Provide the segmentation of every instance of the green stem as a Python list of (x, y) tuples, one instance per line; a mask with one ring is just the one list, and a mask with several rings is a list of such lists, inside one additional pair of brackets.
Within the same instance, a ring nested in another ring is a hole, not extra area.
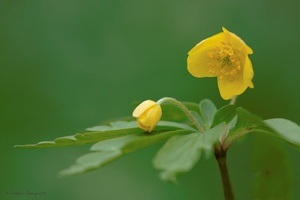
[(223, 151), (223, 150), (216, 147), (215, 150), (215, 157), (217, 160), (221, 175), (222, 179), (223, 187), (223, 189), (225, 200), (234, 200), (234, 196), (230, 180), (227, 166), (226, 159), (226, 151)]
[[(226, 130), (221, 137), (221, 143), (215, 145), (215, 152), (214, 152), (216, 160), (217, 160), (221, 175), (222, 179), (223, 189), (225, 200), (234, 200), (234, 196), (230, 180), (227, 166), (226, 159), (226, 152), (228, 147), (227, 147), (225, 143), (226, 135), (227, 130)], [(229, 105), (235, 105), (237, 97), (238, 96), (234, 96), (230, 101)]]
[(185, 113), (185, 114), (192, 123), (193, 124), (194, 124), (199, 131), (199, 132), (203, 133), (204, 131), (204, 130), (197, 121), (187, 108), (184, 104), (179, 101), (176, 100), (176, 99), (169, 97), (165, 97), (163, 98), (158, 100), (157, 103), (157, 104), (161, 105), (163, 103), (171, 103), (175, 105)]
[(231, 102), (228, 104), (233, 105), (236, 103), (237, 96), (234, 96), (230, 101)]

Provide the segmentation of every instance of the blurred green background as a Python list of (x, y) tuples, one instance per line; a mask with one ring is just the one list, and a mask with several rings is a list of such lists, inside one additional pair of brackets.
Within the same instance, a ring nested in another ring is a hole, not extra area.
[[(211, 98), (218, 107), (227, 104), (221, 98), (217, 89), (216, 79), (196, 79), (189, 74), (186, 69), (187, 52), (201, 40), (220, 32), (222, 26), (237, 34), (254, 50), (254, 54), (250, 56), (255, 70), (254, 89), (248, 89), (238, 100), (238, 104), (265, 118), (284, 117), (300, 124), (299, 113), (300, 38), (300, 1), (294, 0), (283, 1), (279, 0), (210, 0), (163, 1), (113, 0), (86, 1), (0, 0), (0, 86), (1, 90), (0, 119), (1, 127), (0, 142), (1, 146), (0, 199), (31, 199), (27, 195), (14, 196), (10, 192), (46, 192), (34, 199), (95, 199), (166, 200), (219, 199), (223, 198), (220, 175), (215, 160), (201, 161), (191, 172), (181, 177), (178, 184), (160, 182), (157, 171), (152, 168), (151, 161), (160, 144), (129, 155), (97, 171), (77, 176), (65, 178), (58, 178), (56, 173), (74, 163), (76, 158), (86, 152), (90, 146), (62, 148), (64, 149), (13, 149), (14, 144), (34, 143), (76, 133), (107, 119), (131, 115), (134, 101), (148, 99), (156, 100), (165, 96), (175, 97), (179, 100), (199, 102), (202, 98)], [(237, 199), (251, 199), (251, 170), (249, 158), (254, 144), (255, 135), (247, 136), (231, 148), (228, 154), (229, 169)], [(292, 190), (294, 199), (300, 199), (300, 159), (300, 150), (283, 144), (290, 157), (293, 174)]]

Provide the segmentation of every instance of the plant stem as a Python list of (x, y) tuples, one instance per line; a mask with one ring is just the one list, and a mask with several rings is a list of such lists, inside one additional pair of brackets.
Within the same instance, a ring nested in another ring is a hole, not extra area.
[(165, 97), (163, 98), (158, 100), (157, 103), (157, 104), (161, 105), (163, 103), (171, 103), (175, 105), (185, 113), (185, 114), (192, 123), (192, 125), (193, 123), (201, 134), (202, 132), (203, 134), (204, 130), (197, 121), (194, 117), (190, 112), (186, 106), (182, 103), (181, 102), (176, 100), (176, 99), (169, 97)]
[[(226, 154), (228, 147), (224, 148), (225, 147), (224, 142), (226, 138), (226, 132), (228, 131), (225, 131), (221, 137), (221, 143), (215, 145), (215, 152), (214, 152), (216, 160), (217, 160), (221, 175), (222, 179), (223, 189), (225, 200), (234, 200), (234, 195), (231, 184), (228, 171), (226, 159)], [(230, 101), (229, 105), (235, 105), (237, 97), (238, 96), (234, 96)]]
[(215, 150), (215, 157), (217, 160), (221, 175), (222, 179), (223, 187), (223, 189), (225, 200), (234, 200), (234, 196), (231, 184), (227, 167), (226, 158), (226, 151), (223, 151), (223, 150), (216, 147)]
[(234, 96), (230, 101), (229, 105), (230, 103), (230, 105), (234, 105), (236, 101), (237, 96)]

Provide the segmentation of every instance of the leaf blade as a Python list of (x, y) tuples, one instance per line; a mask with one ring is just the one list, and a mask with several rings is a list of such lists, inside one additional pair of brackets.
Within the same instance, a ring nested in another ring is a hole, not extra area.
[(266, 126), (266, 125), (261, 118), (253, 114), (241, 107), (238, 107), (236, 113), (237, 111), (237, 117), (235, 125), (230, 129), (228, 134), (224, 142), (223, 149), (227, 149), (237, 140), (244, 135), (250, 132), (255, 132), (253, 131), (268, 133), (272, 134), (274, 133), (270, 132), (270, 128)]
[(95, 144), (89, 149), (93, 152), (82, 155), (78, 158), (75, 163), (68, 168), (60, 172), (59, 176), (68, 176), (82, 173), (97, 169), (127, 154), (140, 149), (168, 139), (174, 135), (178, 135), (187, 134), (192, 131), (181, 129), (179, 130), (167, 131), (161, 132), (157, 132), (153, 134), (147, 134), (138, 133), (108, 140), (102, 141)]
[(235, 105), (228, 105), (221, 108), (215, 113), (211, 127), (213, 127), (223, 122), (226, 122), (227, 125), (236, 115), (237, 109)]
[(214, 116), (217, 111), (217, 109), (213, 102), (212, 101), (208, 99), (204, 99), (199, 103), (199, 107), (200, 113), (202, 117), (205, 124), (204, 128), (205, 130), (209, 130), (213, 122)]
[[(87, 132), (82, 133), (78, 133), (74, 135), (60, 137), (55, 139), (52, 141), (44, 141), (33, 144), (19, 145), (15, 145), (15, 147), (20, 148), (48, 148), (74, 146), (82, 145), (91, 143), (95, 143), (101, 141), (114, 138), (137, 133), (144, 133), (144, 131), (137, 127), (136, 121), (124, 122), (126, 121), (115, 121), (117, 122), (112, 122), (108, 125), (97, 126), (87, 129)], [(158, 131), (165, 130), (163, 131), (172, 130), (182, 129), (191, 130), (196, 130), (191, 127), (185, 124), (165, 121), (160, 121), (157, 126), (153, 132)]]
[(213, 149), (214, 144), (218, 141), (220, 135), (225, 131), (226, 127), (225, 123), (222, 123), (214, 128), (203, 133), (204, 134), (196, 133), (192, 133), (187, 135), (181, 136), (174, 136), (159, 150), (154, 159), (153, 162), (154, 167), (161, 171), (161, 179), (166, 180), (175, 181), (178, 174), (186, 172), (190, 170), (196, 163), (199, 159), (202, 154), (205, 153), (207, 158), (213, 155)]
[[(104, 140), (131, 134), (143, 132), (141, 129), (137, 128), (131, 128), (129, 129), (109, 130), (101, 132), (101, 131), (96, 132), (92, 132), (78, 133), (72, 136), (66, 136), (57, 138), (52, 141), (45, 141), (39, 142), (35, 144), (17, 145), (14, 146), (17, 148), (45, 148), (73, 146), (83, 145), (86, 144), (93, 143)], [(70, 139), (70, 138), (74, 138), (75, 139)]]
[(275, 131), (280, 138), (294, 145), (299, 146), (300, 146), (300, 126), (293, 122), (289, 120), (281, 118), (276, 118), (272, 119), (264, 120), (264, 121), (271, 129)]

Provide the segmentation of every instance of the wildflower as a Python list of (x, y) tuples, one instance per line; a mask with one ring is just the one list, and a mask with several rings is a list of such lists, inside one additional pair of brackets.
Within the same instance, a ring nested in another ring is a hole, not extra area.
[(188, 70), (192, 75), (198, 78), (207, 77), (217, 77), (219, 91), (222, 98), (226, 100), (233, 98), (234, 96), (242, 94), (248, 87), (252, 88), (254, 87), (252, 80), (254, 74), (251, 62), (248, 55), (253, 53), (252, 49), (245, 44), (243, 40), (233, 33), (230, 32), (224, 28), (221, 29), (224, 31), (202, 41), (189, 51), (189, 55), (187, 60)]
[(151, 132), (155, 127), (159, 121), (162, 115), (162, 113), (161, 106), (155, 102), (151, 100), (146, 100), (137, 106), (133, 112), (132, 116), (137, 118), (137, 120), (138, 126), (142, 129), (146, 131)]

